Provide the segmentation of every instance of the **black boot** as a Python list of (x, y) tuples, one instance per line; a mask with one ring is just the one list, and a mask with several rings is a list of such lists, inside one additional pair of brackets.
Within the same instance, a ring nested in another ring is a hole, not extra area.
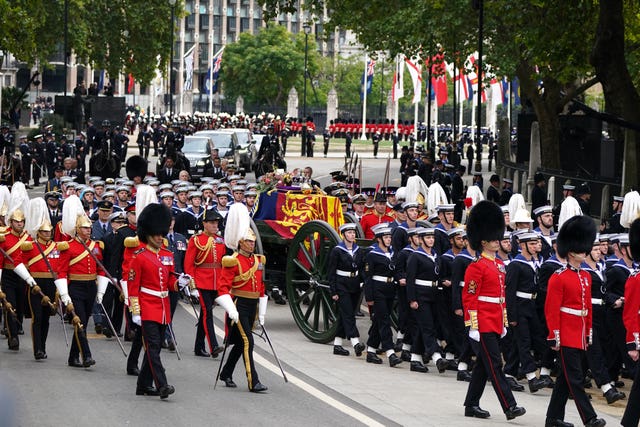
[(374, 352), (367, 352), (366, 362), (369, 363), (378, 364), (382, 364), (382, 359), (377, 356)]
[(505, 415), (507, 419), (507, 420), (511, 420), (517, 417), (524, 415), (526, 412), (525, 408), (516, 406), (514, 405), (506, 411), (505, 410)]
[(617, 401), (625, 398), (626, 394), (617, 390), (615, 387), (610, 388), (607, 392), (603, 394), (606, 399), (608, 404), (612, 404)]
[(429, 369), (425, 366), (419, 361), (411, 361), (410, 364), (410, 371), (423, 373), (427, 373)]
[(345, 356), (349, 356), (349, 351), (344, 348), (340, 345), (334, 345), (333, 350), (333, 354), (336, 355)]
[(390, 367), (394, 367), (399, 364), (402, 363), (402, 359), (399, 357), (394, 353), (392, 353), (388, 358)]
[(469, 371), (465, 370), (460, 370), (458, 371), (457, 372), (457, 381), (471, 382), (471, 374)]
[(364, 344), (360, 343), (357, 343), (354, 347), (355, 356), (360, 357), (365, 349), (365, 348)]
[(529, 380), (528, 379), (528, 384), (530, 392), (534, 393), (546, 387), (547, 383), (544, 379), (535, 378), (535, 377)]
[(465, 407), (465, 417), (470, 417), (481, 418), (485, 419), (490, 417), (490, 413), (487, 411), (482, 409), (478, 406), (467, 406), (469, 407)]

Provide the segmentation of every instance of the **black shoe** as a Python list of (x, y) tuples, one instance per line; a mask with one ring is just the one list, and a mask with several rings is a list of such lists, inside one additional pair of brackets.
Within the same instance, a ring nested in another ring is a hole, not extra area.
[(457, 381), (459, 381), (470, 382), (472, 376), (470, 372), (466, 370), (459, 370), (457, 373), (457, 378), (456, 376)]
[(556, 419), (551, 419), (547, 418), (545, 422), (545, 427), (573, 427), (575, 426), (571, 423), (565, 422), (564, 420)]
[(34, 356), (35, 358), (35, 360), (39, 360), (46, 359), (47, 357), (46, 353), (42, 351), (37, 351)]
[(458, 371), (458, 362), (454, 359), (446, 359), (447, 363), (447, 368), (445, 369), (452, 371)]
[(394, 353), (392, 353), (388, 358), (390, 367), (394, 367), (401, 363), (402, 363), (402, 359), (399, 357)]
[(606, 421), (605, 420), (600, 418), (594, 417), (585, 424), (585, 427), (601, 427), (606, 425)]
[(465, 407), (465, 411), (464, 416), (469, 417), (481, 418), (485, 419), (490, 417), (490, 413), (487, 411), (482, 409), (478, 406), (467, 406), (469, 407)]
[(512, 377), (506, 377), (507, 381), (507, 383), (510, 387), (512, 391), (517, 391), (519, 392), (524, 391), (524, 387), (522, 384), (518, 383), (516, 379)]
[(448, 364), (448, 363), (445, 359), (441, 358), (436, 361), (436, 366), (439, 373), (443, 373), (446, 371)]
[(201, 349), (197, 349), (195, 350), (194, 351), (195, 355), (201, 357), (211, 357), (211, 354), (206, 351), (207, 350)]
[(426, 373), (428, 372), (428, 368), (418, 361), (411, 361), (410, 364), (410, 371), (415, 372)]
[(137, 387), (136, 390), (136, 395), (141, 396), (160, 396), (160, 391), (153, 387)]
[(354, 347), (354, 351), (356, 356), (359, 357), (361, 356), (365, 349), (365, 348), (364, 344), (360, 343), (357, 343)]
[(103, 332), (104, 336), (108, 338), (112, 338), (114, 334), (110, 328), (103, 328)]
[[(211, 354), (211, 355), (214, 359), (216, 357), (224, 351), (224, 347), (220, 346), (215, 346), (212, 351)], [(175, 351), (175, 347), (174, 345), (174, 349)], [(172, 343), (171, 341), (170, 346)]]
[(138, 376), (140, 373), (139, 369), (136, 367), (132, 368), (127, 368), (127, 375), (136, 376)]
[(397, 339), (394, 347), (394, 351), (396, 352), (400, 352), (402, 351), (403, 339)]
[(338, 345), (334, 345), (333, 350), (333, 354), (336, 355), (345, 356), (349, 356), (350, 352), (342, 347), (343, 346)]
[(258, 382), (258, 383), (253, 386), (250, 391), (256, 393), (258, 393), (263, 392), (268, 390), (268, 388), (264, 385)]
[(171, 385), (163, 385), (159, 390), (159, 394), (161, 399), (166, 399), (170, 395), (174, 393), (175, 392), (175, 388)]
[(68, 361), (68, 366), (73, 367), (83, 367), (83, 365), (78, 358), (73, 359)]
[(103, 332), (103, 328), (101, 324), (96, 324), (95, 327), (95, 333), (98, 334), (102, 334)]
[(168, 340), (168, 349), (170, 352), (174, 352), (176, 351), (176, 347), (174, 342), (172, 341), (174, 340)]
[(401, 355), (402, 356), (400, 356), (403, 361), (410, 362), (411, 360), (411, 354), (409, 350), (402, 350)]
[(529, 380), (528, 379), (528, 384), (530, 392), (534, 393), (546, 387), (547, 383), (544, 379), (537, 378), (533, 378)]
[(236, 388), (237, 386), (231, 377), (223, 377), (222, 374), (219, 378), (220, 380), (224, 382), (226, 387), (232, 388)]
[(517, 417), (524, 415), (526, 412), (525, 408), (516, 406), (515, 405), (506, 411), (505, 410), (505, 415), (507, 419), (507, 420), (511, 420)]
[(546, 382), (546, 387), (549, 388), (553, 389), (555, 384), (553, 380), (550, 375), (540, 375), (540, 377), (538, 377)]
[(83, 367), (87, 368), (96, 364), (95, 360), (90, 356), (86, 358), (85, 358), (83, 362)]
[(166, 339), (161, 342), (161, 348), (166, 349), (168, 349), (168, 341)]
[(612, 404), (617, 401), (625, 398), (626, 394), (617, 390), (614, 386), (613, 388), (609, 389), (605, 394), (604, 392), (604, 396), (606, 399), (608, 404)]
[(614, 387), (618, 388), (622, 388), (626, 385), (625, 384), (624, 382), (620, 380), (616, 380), (614, 383)]
[(382, 364), (382, 359), (377, 356), (374, 352), (367, 352), (366, 362), (369, 363), (378, 364)]
[(8, 341), (8, 345), (10, 350), (17, 351), (19, 350), (19, 341), (17, 337), (10, 337)]

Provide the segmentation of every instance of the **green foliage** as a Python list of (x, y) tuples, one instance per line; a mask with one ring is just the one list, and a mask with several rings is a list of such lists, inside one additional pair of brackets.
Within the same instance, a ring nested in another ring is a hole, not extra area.
[(14, 104), (21, 109), (25, 109), (29, 106), (25, 99), (29, 96), (26, 93), (21, 96), (22, 92), (22, 89), (15, 87), (2, 87), (2, 109), (3, 115), (8, 113), (11, 108)]

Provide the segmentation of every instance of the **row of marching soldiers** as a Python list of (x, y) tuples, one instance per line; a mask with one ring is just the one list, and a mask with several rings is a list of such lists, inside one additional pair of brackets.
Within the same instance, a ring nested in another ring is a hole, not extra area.
[[(228, 312), (228, 344), (233, 346), (221, 377), (228, 387), (236, 387), (231, 375), (240, 356), (245, 357), (249, 390), (255, 392), (268, 390), (259, 381), (253, 362), (253, 338), (250, 332), (259, 309), (260, 325), (264, 324), (267, 300), (261, 275), (265, 263), (263, 255), (253, 255), (256, 236), (251, 231), (248, 210), (240, 204), (229, 211), (226, 243), (217, 232), (217, 223), (223, 217), (211, 210), (204, 216), (205, 232), (192, 239), (187, 250), (187, 264), (194, 266), (193, 276), (175, 271), (174, 255), (168, 248), (167, 236), (173, 221), (172, 211), (165, 205), (158, 203), (155, 190), (147, 185), (138, 185), (136, 201), (137, 220), (125, 249), (121, 277), (114, 278), (103, 266), (104, 242), (91, 239), (92, 223), (78, 197), (74, 195), (65, 199), (61, 223), (62, 232), (70, 237), (68, 241), (55, 242), (46, 203), (43, 198), (29, 199), (24, 184), (17, 182), (12, 186), (4, 227), (0, 236), (0, 261), (2, 276), (0, 292), (9, 350), (19, 351), (20, 345), (19, 336), (26, 306), (32, 319), (31, 334), (35, 359), (41, 361), (48, 358), (46, 347), (50, 316), (60, 316), (68, 340), (63, 316), (68, 315), (74, 331), (69, 349), (68, 366), (76, 368), (88, 368), (96, 364), (85, 332), (95, 303), (106, 316), (112, 334), (126, 354), (111, 317), (102, 301), (110, 287), (129, 308), (125, 310), (128, 327), (135, 332), (127, 362), (127, 374), (137, 376), (136, 394), (166, 398), (176, 390), (168, 383), (159, 355), (166, 334), (175, 339), (171, 323), (179, 294), (196, 295), (201, 291), (202, 308), (196, 342), (203, 341), (205, 332), (212, 350), (215, 337), (210, 316), (214, 301)], [(146, 355), (139, 370), (138, 360), (143, 347)]]
[[(624, 385), (620, 377), (634, 378), (639, 345), (638, 307), (631, 310), (629, 325), (622, 321), (630, 302), (624, 296), (630, 292), (628, 279), (638, 274), (639, 241), (634, 250), (628, 234), (596, 237), (593, 224), (593, 234), (574, 232), (572, 239), (590, 239), (577, 265), (583, 285), (580, 296), (584, 308), (555, 307), (562, 313), (549, 314), (549, 306), (563, 298), (551, 284), (556, 274), (572, 267), (569, 261), (574, 253), (558, 246), (559, 233), (554, 233), (552, 207), (544, 206), (535, 210), (536, 226), (527, 211), (515, 213), (514, 232), (505, 231), (509, 221), (508, 211), (490, 202), (498, 213), (499, 232), (494, 231), (491, 238), (496, 244), (489, 255), (501, 272), (497, 295), (482, 295), (478, 281), (469, 277), (486, 254), (483, 248), (488, 239), (472, 239), (469, 222), (466, 230), (453, 222), (454, 205), (440, 205), (437, 210), (440, 222), (434, 229), (417, 225), (419, 207), (416, 201), (406, 201), (401, 208), (408, 219), (401, 223), (380, 218), (380, 224), (373, 227), (374, 241), (369, 250), (360, 249), (356, 242), (356, 223), (345, 224), (340, 229), (343, 241), (332, 250), (329, 262), (329, 285), (341, 315), (333, 348), (334, 355), (347, 356), (351, 353), (342, 346), (349, 339), (357, 357), (366, 352), (367, 363), (382, 364), (379, 354), (385, 353), (391, 368), (408, 361), (412, 372), (426, 373), (431, 361), (440, 373), (456, 369), (458, 381), (473, 382), (476, 374), (470, 367), (484, 364), (477, 347), (490, 320), (482, 317), (478, 309), (471, 310), (466, 301), (475, 299), (473, 305), (499, 305), (497, 321), (499, 335), (492, 364), (500, 371), (501, 379), (493, 378), (494, 388), (498, 384), (509, 390), (497, 392), (508, 419), (524, 414), (524, 409), (516, 406), (511, 391), (525, 391), (518, 378), (525, 378), (530, 392), (535, 393), (544, 388), (554, 388), (554, 396), (560, 382), (582, 390), (594, 380), (609, 405), (627, 397), (616, 388)], [(574, 336), (586, 330), (584, 352), (574, 360), (579, 368), (572, 375), (589, 374), (580, 380), (561, 380), (564, 362), (560, 345), (548, 346), (553, 341), (571, 346), (582, 341)], [(366, 343), (361, 343), (355, 317), (361, 301), (362, 286), (372, 320)], [(574, 390), (571, 394), (586, 425), (604, 425), (587, 402)], [(479, 407), (479, 387), (471, 384), (465, 411), (466, 416), (485, 418), (490, 415)], [(640, 194), (633, 192), (627, 195), (625, 203), (629, 207), (624, 226), (628, 228), (632, 219), (640, 216)], [(567, 426), (557, 405), (549, 409), (547, 425)], [(593, 326), (560, 332), (577, 317)], [(491, 226), (491, 216), (477, 209), (481, 230)], [(391, 314), (396, 303), (398, 313), (396, 342), (393, 341)], [(567, 212), (560, 216), (567, 222)], [(559, 378), (553, 381), (551, 372)]]

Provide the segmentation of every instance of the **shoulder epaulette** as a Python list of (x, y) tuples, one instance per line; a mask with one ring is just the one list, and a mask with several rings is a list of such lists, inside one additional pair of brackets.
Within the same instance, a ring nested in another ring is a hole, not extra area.
[(33, 249), (33, 242), (29, 241), (26, 241), (21, 244), (21, 250), (24, 251), (29, 251)]
[(143, 252), (146, 249), (143, 247), (139, 249), (134, 252), (135, 255), (137, 255)]
[(222, 266), (227, 268), (235, 266), (238, 262), (237, 258), (233, 255), (227, 255), (222, 258)]
[(260, 263), (265, 264), (266, 262), (266, 256), (262, 254), (258, 254), (257, 256)]
[(554, 274), (560, 274), (566, 270), (568, 269), (566, 268), (568, 267), (564, 266), (560, 268), (555, 271)]
[(167, 238), (163, 238), (163, 249), (164, 249), (168, 248), (169, 244), (168, 240)]
[(0, 242), (4, 242), (5, 240), (5, 236), (4, 234), (0, 234)]
[(56, 242), (56, 246), (57, 250), (62, 251), (68, 250), (69, 249), (69, 245), (68, 241), (59, 241), (61, 242)]
[(126, 237), (124, 241), (124, 246), (128, 248), (134, 248), (138, 246), (139, 244), (139, 240), (137, 236), (133, 237)]
[(101, 250), (104, 250), (104, 242), (101, 240), (97, 240), (99, 241), (96, 241), (99, 246)]

